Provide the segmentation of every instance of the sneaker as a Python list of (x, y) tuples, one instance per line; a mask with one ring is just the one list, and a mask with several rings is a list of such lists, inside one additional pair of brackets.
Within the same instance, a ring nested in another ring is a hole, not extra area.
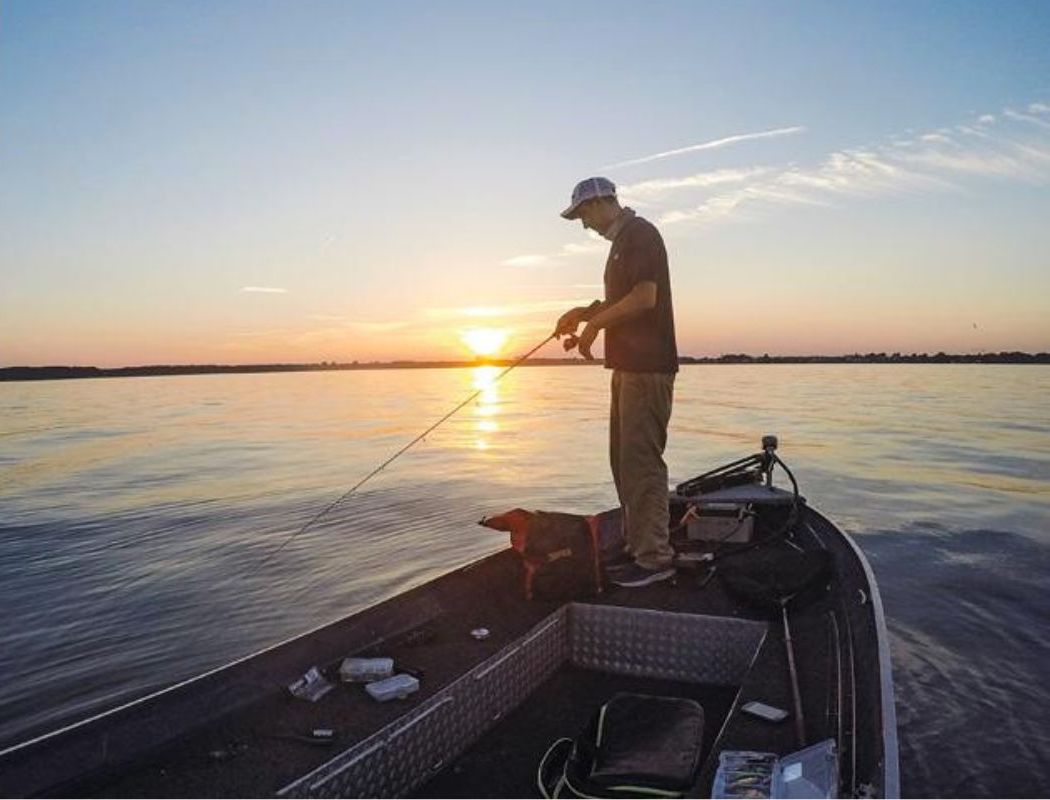
[(647, 569), (635, 563), (633, 563), (623, 569), (616, 572), (611, 578), (611, 582), (619, 587), (632, 588), (646, 586), (666, 580), (675, 575), (675, 570), (673, 566), (655, 570)]
[(604, 577), (606, 581), (611, 582), (622, 575), (625, 571), (629, 570), (635, 566), (634, 561), (627, 561), (610, 566), (604, 567)]
[(634, 564), (633, 558), (624, 551), (610, 557), (607, 561), (603, 562), (602, 567), (606, 575), (611, 577), (614, 574)]

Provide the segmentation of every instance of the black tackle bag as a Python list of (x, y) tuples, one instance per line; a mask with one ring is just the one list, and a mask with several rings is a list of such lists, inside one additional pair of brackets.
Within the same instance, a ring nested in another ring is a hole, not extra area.
[(575, 739), (560, 738), (548, 750), (541, 761), (537, 775), (538, 788), (545, 798), (591, 797), (596, 798), (671, 798), (684, 796), (694, 784), (699, 769), (704, 725), (702, 706), (690, 699), (618, 692), (596, 713), (582, 734)]

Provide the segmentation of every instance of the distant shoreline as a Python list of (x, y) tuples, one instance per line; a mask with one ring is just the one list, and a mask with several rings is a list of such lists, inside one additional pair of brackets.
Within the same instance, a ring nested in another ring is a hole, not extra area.
[[(215, 374), (232, 374), (361, 370), (464, 368), (483, 366), (507, 367), (514, 363), (516, 359), (478, 360), (456, 361), (412, 361), (286, 364), (215, 365), (157, 365), (105, 368), (76, 366), (0, 367), (0, 381), (64, 380), (68, 379)], [(678, 362), (683, 366), (703, 364), (955, 364), (1050, 364), (1050, 353), (1001, 352), (966, 355), (941, 353), (934, 354), (869, 353), (838, 356), (752, 356), (744, 354), (729, 354), (716, 357), (681, 357)], [(521, 366), (601, 366), (601, 360), (588, 361), (578, 358), (538, 358), (524, 362)]]

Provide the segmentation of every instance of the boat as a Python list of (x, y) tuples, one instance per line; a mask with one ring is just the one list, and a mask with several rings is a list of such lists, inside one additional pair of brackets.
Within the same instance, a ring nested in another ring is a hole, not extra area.
[[(680, 484), (668, 495), (680, 565), (674, 579), (641, 588), (603, 590), (574, 599), (525, 599), (521, 555), (511, 546), (385, 601), (217, 669), (0, 752), (0, 791), (5, 796), (208, 797), (528, 797), (548, 793), (541, 764), (558, 741), (578, 742), (597, 714), (619, 696), (672, 699), (702, 709), (702, 734), (697, 726), (695, 761), (681, 796), (899, 797), (897, 733), (887, 631), (875, 577), (857, 544), (809, 503), (779, 456), (775, 437), (764, 437), (761, 451)], [(376, 701), (361, 685), (339, 682), (346, 659), (391, 659), (404, 682), (391, 702)], [(725, 782), (740, 754), (762, 755), (773, 785), (734, 795)], [(792, 573), (792, 559), (821, 564), (807, 576)], [(619, 528), (617, 509), (589, 518)], [(790, 490), (773, 484), (774, 469), (790, 477)]]

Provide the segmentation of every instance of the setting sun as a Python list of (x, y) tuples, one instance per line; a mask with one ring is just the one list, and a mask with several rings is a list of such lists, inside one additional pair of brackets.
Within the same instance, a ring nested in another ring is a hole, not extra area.
[(461, 339), (471, 350), (477, 356), (487, 357), (496, 355), (504, 346), (508, 338), (508, 332), (502, 329), (490, 328), (471, 328), (460, 333)]

